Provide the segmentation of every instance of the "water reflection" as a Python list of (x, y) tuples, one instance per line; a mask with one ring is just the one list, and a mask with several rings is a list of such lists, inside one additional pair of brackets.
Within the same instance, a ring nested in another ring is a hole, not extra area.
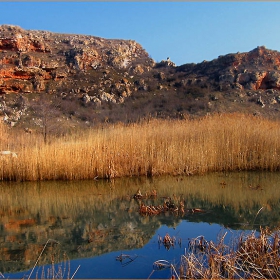
[[(198, 230), (202, 223), (207, 225), (218, 224), (229, 229), (258, 229), (260, 225), (267, 225), (273, 228), (277, 228), (279, 224), (279, 207), (280, 191), (278, 184), (280, 175), (276, 173), (252, 172), (239, 172), (226, 174), (219, 173), (192, 177), (163, 177), (150, 179), (144, 178), (132, 178), (120, 179), (109, 182), (105, 181), (13, 183), (1, 183), (0, 188), (1, 193), (0, 202), (0, 239), (1, 243), (0, 272), (4, 273), (26, 270), (33, 267), (47, 240), (56, 240), (48, 245), (46, 251), (41, 257), (38, 265), (47, 263), (85, 258), (129, 250), (142, 248), (151, 242), (156, 242), (157, 234), (164, 234), (161, 229), (166, 227), (176, 232), (179, 227), (184, 239), (182, 225), (196, 225)], [(139, 202), (131, 198), (139, 188), (142, 193), (149, 193), (156, 188), (158, 194), (157, 198), (146, 200), (145, 204), (161, 204), (164, 197), (171, 197), (175, 200), (184, 200), (186, 209), (198, 208), (204, 209), (206, 213), (195, 213), (187, 212), (182, 216), (167, 213), (154, 216), (139, 216)], [(210, 229), (204, 227), (198, 235), (203, 234)], [(54, 255), (61, 256), (60, 260), (54, 259)]]

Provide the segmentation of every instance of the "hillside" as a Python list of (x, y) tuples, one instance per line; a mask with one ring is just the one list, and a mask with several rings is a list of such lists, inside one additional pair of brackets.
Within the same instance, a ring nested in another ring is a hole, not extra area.
[(156, 63), (138, 43), (132, 40), (108, 39), (84, 35), (60, 34), (42, 31), (25, 30), (17, 26), (1, 25), (0, 31), (0, 114), (6, 123), (15, 128), (39, 130), (48, 123), (48, 128), (59, 134), (77, 127), (93, 127), (100, 123), (133, 122), (145, 118), (185, 118), (219, 112), (245, 112), (279, 119), (280, 97), (280, 52), (267, 49), (263, 46), (248, 52), (231, 54), (220, 56), (216, 59), (196, 64), (185, 64), (178, 67), (169, 59)]

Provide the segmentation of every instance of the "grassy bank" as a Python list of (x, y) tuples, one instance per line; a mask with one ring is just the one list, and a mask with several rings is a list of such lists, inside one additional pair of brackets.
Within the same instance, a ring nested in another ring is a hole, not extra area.
[(217, 115), (191, 120), (153, 120), (136, 124), (125, 125), (123, 124), (113, 125), (88, 131), (78, 132), (74, 135), (50, 139), (49, 143), (45, 145), (41, 135), (22, 133), (16, 133), (8, 130), (2, 125), (0, 133), (1, 144), (1, 150), (10, 150), (17, 153), (18, 158), (3, 154), (0, 159), (0, 180), (44, 180), (61, 179), (65, 180), (103, 178), (110, 178), (126, 176), (152, 176), (164, 174), (180, 175), (187, 174), (201, 174), (214, 171), (257, 170), (268, 170), (275, 171), (280, 169), (280, 123), (268, 120), (255, 116), (249, 116), (238, 114), (228, 114), (226, 115)]

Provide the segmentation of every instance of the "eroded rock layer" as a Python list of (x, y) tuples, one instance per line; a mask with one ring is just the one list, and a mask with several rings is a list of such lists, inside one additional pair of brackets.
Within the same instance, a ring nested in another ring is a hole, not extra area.
[(85, 35), (61, 34), (44, 31), (25, 30), (17, 26), (4, 25), (0, 27), (0, 114), (8, 124), (12, 126), (37, 128), (44, 110), (55, 110), (55, 115), (65, 127), (71, 125), (92, 126), (99, 122), (127, 122), (136, 121), (142, 118), (184, 118), (190, 115), (204, 115), (210, 113), (243, 112), (278, 118), (280, 110), (280, 53), (261, 46), (249, 52), (229, 54), (217, 58), (211, 61), (205, 61), (196, 64), (192, 63), (177, 66), (169, 59), (156, 63), (142, 47), (139, 43), (132, 40), (108, 39)]

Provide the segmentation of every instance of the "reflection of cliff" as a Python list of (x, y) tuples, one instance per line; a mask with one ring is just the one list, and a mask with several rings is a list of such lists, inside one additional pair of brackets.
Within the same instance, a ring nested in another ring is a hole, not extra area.
[(48, 239), (53, 239), (59, 242), (69, 258), (75, 258), (98, 255), (103, 253), (117, 250), (142, 247), (151, 237), (159, 226), (159, 222), (155, 221), (153, 226), (145, 222), (145, 218), (140, 217), (137, 212), (138, 208), (137, 202), (131, 200), (127, 189), (115, 191), (114, 183), (100, 182), (83, 182), (83, 186), (73, 183), (46, 183), (41, 184), (15, 184), (11, 187), (3, 185), (1, 189), (2, 196), (1, 200), (0, 215), (1, 264), (0, 269), (2, 273), (10, 271), (22, 270), (33, 266), (44, 245)]
[[(276, 174), (266, 174), (239, 173), (228, 176), (214, 174), (201, 177), (175, 178), (156, 178), (152, 180), (140, 179), (126, 179), (110, 182), (100, 181), (68, 182), (14, 183), (7, 185), (3, 183), (0, 187), (1, 194), (0, 203), (0, 239), (1, 245), (0, 272), (24, 270), (33, 266), (44, 245), (49, 238), (60, 242), (60, 247), (70, 259), (100, 255), (104, 253), (141, 247), (146, 244), (162, 224), (175, 228), (182, 218), (194, 222), (218, 223), (233, 228), (244, 228), (244, 224), (251, 226), (259, 209), (264, 207), (255, 222), (276, 227), (279, 223), (279, 191), (275, 187), (279, 179)], [(138, 212), (139, 203), (131, 198), (139, 187), (144, 193), (157, 188), (158, 199), (145, 201), (148, 204), (162, 204), (163, 197), (170, 196), (175, 202), (184, 199), (186, 208), (198, 207), (205, 209), (206, 213), (188, 213), (183, 217), (178, 217), (168, 213), (157, 216), (141, 217)], [(251, 190), (247, 186), (261, 184), (263, 190)], [(46, 255), (42, 255), (42, 262), (48, 262), (47, 256), (51, 254), (49, 246)], [(220, 181), (226, 181), (226, 187), (221, 186)]]

